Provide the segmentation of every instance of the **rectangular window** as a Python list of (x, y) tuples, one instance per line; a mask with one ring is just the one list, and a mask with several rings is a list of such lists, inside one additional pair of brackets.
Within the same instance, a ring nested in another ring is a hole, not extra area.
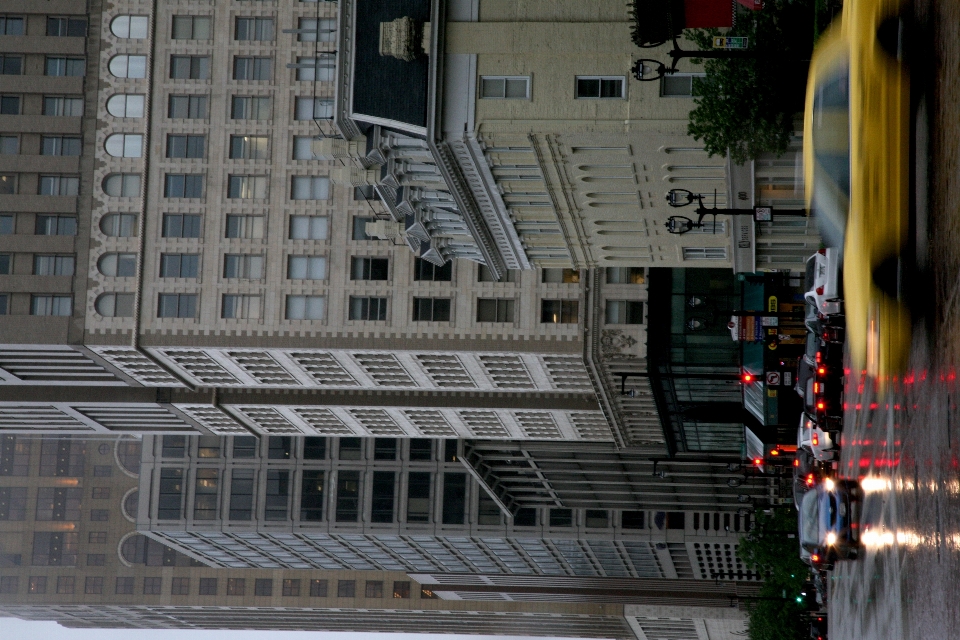
[(41, 316), (68, 316), (72, 315), (72, 296), (68, 295), (49, 295), (35, 294), (31, 296), (31, 310), (30, 315)]
[(23, 75), (23, 56), (6, 53), (7, 54), (0, 54), (0, 75)]
[(199, 595), (217, 595), (218, 590), (217, 585), (217, 578), (199, 578)]
[(358, 437), (341, 437), (339, 440), (339, 447), (338, 458), (341, 460), (361, 460), (363, 456), (363, 440)]
[(287, 295), (285, 305), (286, 319), (291, 320), (322, 320), (325, 315), (325, 296), (311, 295)]
[(290, 492), (289, 471), (268, 470), (267, 477), (265, 512), (265, 521), (284, 521), (288, 519)]
[(115, 581), (115, 594), (120, 595), (132, 595), (134, 590), (134, 577), (117, 577)]
[(161, 457), (166, 458), (175, 458), (182, 459), (186, 453), (186, 436), (163, 436), (161, 442)]
[(261, 298), (259, 295), (241, 294), (224, 294), (222, 297), (221, 314), (221, 318), (228, 319), (259, 319), (261, 316)]
[(478, 506), (477, 521), (479, 525), (501, 525), (502, 521), (502, 516), (499, 507), (496, 503), (485, 491), (481, 489), (478, 494)]
[(264, 237), (265, 223), (264, 216), (250, 215), (228, 215), (226, 219), (225, 238), (261, 239)]
[(430, 472), (409, 472), (408, 476), (407, 507), (407, 522), (429, 522), (431, 509), (430, 500), (430, 492), (431, 476)]
[(12, 235), (15, 231), (15, 216), (8, 214), (0, 214), (0, 235)]
[(549, 525), (552, 527), (571, 527), (573, 523), (572, 509), (562, 508), (554, 508), (549, 510)]
[(393, 584), (393, 598), (402, 599), (410, 599), (410, 581), (395, 581)]
[(579, 270), (573, 269), (549, 268), (541, 269), (541, 282), (546, 283), (557, 283), (574, 284), (580, 282), (580, 274)]
[(320, 159), (313, 153), (313, 142), (317, 138), (314, 136), (294, 136), (293, 141), (293, 160), (315, 160)]
[(0, 175), (0, 195), (9, 195), (16, 194), (17, 190), (17, 174), (5, 173)]
[(299, 280), (322, 280), (326, 278), (326, 258), (315, 256), (288, 256), (287, 278)]
[(199, 270), (199, 254), (161, 254), (159, 277), (166, 278), (197, 278)]
[(645, 529), (644, 520), (645, 511), (623, 511), (621, 515), (622, 521), (622, 528), (627, 529)]
[(87, 33), (87, 20), (82, 18), (70, 17), (48, 17), (46, 24), (46, 35), (57, 37), (85, 37)]
[(0, 155), (15, 155), (19, 154), (19, 136), (15, 135), (0, 135)]
[(99, 521), (101, 522), (109, 520), (109, 510), (103, 509), (92, 509), (90, 512), (90, 521)]
[(270, 120), (272, 117), (272, 103), (270, 97), (245, 96), (233, 96), (231, 104), (231, 118), (239, 120)]
[(170, 95), (168, 102), (168, 117), (175, 119), (206, 119), (208, 111), (208, 97), (199, 95)]
[(195, 471), (194, 504), (193, 515), (194, 520), (213, 520), (217, 518), (218, 514), (219, 480), (219, 470), (202, 468)]
[(195, 79), (206, 80), (210, 78), (210, 56), (186, 55), (170, 55), (170, 79)]
[(576, 83), (575, 98), (580, 99), (621, 99), (625, 98), (625, 87), (626, 85), (624, 76), (576, 76)]
[(74, 532), (33, 532), (33, 550), (31, 564), (35, 566), (76, 566), (78, 553), (78, 534)]
[(371, 522), (378, 523), (390, 523), (394, 521), (395, 481), (396, 474), (391, 471), (374, 471), (373, 478), (371, 512)]
[[(21, 100), (20, 96), (8, 95), (0, 95), (0, 115), (19, 115), (21, 108)], [(44, 103), (44, 110), (43, 115), (69, 115), (61, 113), (48, 113), (47, 107), (49, 98), (45, 98)], [(82, 114), (69, 114), (72, 115), (83, 115)], [(82, 100), (81, 103), (80, 101), (82, 111)]]
[(273, 18), (265, 18), (237, 17), (235, 23), (235, 34), (234, 39), (238, 41), (273, 41), (275, 36), (274, 22)]
[(49, 215), (37, 214), (35, 221), (35, 235), (52, 235), (75, 236), (77, 232), (77, 220), (76, 216), (61, 215)]
[(608, 324), (644, 324), (644, 303), (640, 301), (612, 300), (607, 300), (605, 304), (605, 322)]
[(342, 470), (338, 472), (337, 481), (336, 510), (336, 522), (356, 522), (359, 516), (359, 495), (360, 475), (360, 471), (348, 471)]
[(427, 461), (432, 460), (432, 440), (428, 438), (411, 438), (409, 442), (409, 460), (414, 461)]
[(383, 581), (371, 581), (369, 580), (365, 582), (365, 598), (383, 598)]
[[(41, 446), (39, 476), (44, 477), (75, 477), (83, 475), (85, 458), (82, 441), (68, 438), (59, 438), (57, 439), (46, 439), (41, 442)], [(18, 441), (17, 448), (21, 445)]]
[(228, 279), (262, 279), (264, 271), (264, 257), (260, 255), (232, 254), (228, 254), (224, 256), (223, 278)]
[(182, 512), (183, 492), (183, 470), (174, 468), (161, 468), (160, 477), (157, 516), (158, 520), (180, 520)]
[(296, 65), (296, 80), (301, 81), (309, 81), (328, 82), (334, 80), (336, 64), (336, 55), (331, 53), (327, 55), (322, 55), (318, 58), (310, 57), (298, 57)]
[(272, 596), (272, 586), (273, 580), (268, 578), (264, 579), (262, 578), (256, 578), (254, 585), (254, 594), (258, 596)]
[(727, 260), (727, 251), (726, 247), (682, 247), (683, 260)]
[(295, 107), (294, 120), (299, 121), (332, 119), (333, 115), (333, 100), (329, 98), (297, 97), (295, 100)]
[(11, 35), (20, 36), (24, 35), (24, 17), (20, 16), (0, 16), (0, 35)]
[(28, 582), (28, 594), (45, 594), (47, 587), (47, 576), (30, 576)]
[(396, 438), (374, 438), (374, 460), (395, 460), (397, 452), (397, 442)]
[[(42, 136), (41, 141), (41, 155), (64, 156), (77, 156), (81, 155), (81, 138), (74, 136)], [(14, 138), (15, 142), (18, 139)]]
[(92, 499), (109, 499), (111, 491), (110, 492), (110, 487), (93, 487), (91, 493)]
[(88, 533), (88, 544), (106, 544), (107, 540), (107, 532), (102, 532), (93, 531)]
[(299, 18), (298, 23), (298, 41), (303, 42), (333, 42), (336, 37), (336, 19), (330, 18), (313, 19), (311, 18)]
[[(323, 502), (324, 472), (320, 470), (304, 470), (302, 473), (300, 499), (300, 520), (308, 522), (318, 522), (323, 520)], [(311, 586), (311, 595), (313, 595), (313, 586)]]
[(644, 268), (638, 267), (607, 267), (605, 270), (606, 284), (645, 284), (645, 272)]
[(464, 523), (466, 504), (466, 474), (446, 472), (443, 476), (442, 523), (462, 525)]
[(0, 275), (10, 275), (12, 272), (12, 254), (0, 254)]
[(420, 258), (414, 258), (414, 281), (443, 281), (448, 282), (452, 280), (452, 261), (448, 262), (441, 266), (435, 264)]
[(185, 577), (173, 577), (171, 584), (171, 595), (190, 595), (189, 586), (189, 578)]
[(355, 592), (356, 582), (353, 580), (338, 580), (337, 598), (351, 598), (355, 597)]
[(267, 459), (286, 460), (291, 459), (292, 453), (292, 438), (288, 436), (270, 436), (268, 439)]
[(75, 257), (71, 255), (70, 256), (58, 255), (34, 255), (33, 274), (45, 276), (70, 276), (74, 274), (75, 266)]
[(448, 322), (451, 318), (451, 298), (425, 298), (413, 297), (413, 304), (412, 321), (421, 321)]
[(245, 578), (227, 578), (227, 591), (226, 595), (231, 596), (241, 596), (245, 595)]
[(176, 40), (208, 40), (212, 39), (211, 20), (210, 16), (173, 16), (171, 39)]
[(349, 305), (349, 320), (376, 321), (385, 321), (387, 313), (387, 297), (372, 297), (350, 296)]
[(234, 135), (230, 137), (230, 151), (229, 158), (234, 159), (260, 160), (268, 158), (268, 136), (263, 136)]
[(203, 158), (205, 155), (205, 135), (167, 135), (166, 158)]
[(291, 182), (291, 199), (296, 200), (325, 200), (329, 198), (329, 179), (326, 177), (314, 176), (293, 176)]
[(166, 174), (164, 184), (164, 197), (169, 198), (203, 198), (203, 190), (204, 178), (203, 174)]
[(310, 579), (310, 597), (327, 597), (328, 589), (326, 579)]
[(241, 56), (234, 56), (233, 77), (234, 80), (261, 81), (268, 81), (272, 80), (273, 59), (269, 57)]
[(0, 521), (23, 521), (25, 517), (27, 502), (27, 487), (0, 487)]
[(230, 175), (228, 178), (228, 198), (239, 199), (263, 199), (267, 198), (268, 190), (268, 178), (264, 176), (238, 175)]
[(75, 590), (75, 576), (57, 576), (57, 594), (73, 594)]
[(143, 580), (143, 595), (160, 595), (162, 592), (162, 577), (145, 577)]
[(201, 216), (193, 214), (163, 214), (162, 221), (162, 237), (177, 238), (197, 238), (201, 237)]
[(324, 216), (294, 215), (290, 217), (289, 239), (316, 240), (327, 240), (329, 227), (328, 218)]
[(705, 74), (691, 74), (678, 73), (665, 75), (661, 78), (660, 95), (666, 97), (691, 97), (699, 94), (697, 85), (700, 83), (697, 80), (705, 77)]
[(515, 300), (511, 299), (477, 299), (477, 322), (489, 322), (510, 323), (514, 322), (514, 316)]
[(258, 450), (259, 441), (256, 437), (250, 436), (235, 436), (233, 439), (233, 449), (232, 456), (235, 458), (250, 459), (255, 458)]
[(220, 458), (220, 438), (217, 436), (200, 436), (197, 440), (197, 458)]
[(352, 239), (356, 241), (359, 240), (370, 240), (374, 239), (366, 233), (366, 224), (375, 222), (376, 218), (358, 217), (354, 217), (353, 222)]
[(363, 258), (353, 257), (351, 260), (351, 280), (384, 281), (389, 280), (389, 260), (386, 258)]
[(530, 95), (530, 78), (527, 76), (482, 76), (480, 82), (480, 97), (483, 99), (529, 99)]
[[(248, 470), (238, 469), (233, 471), (230, 488), (229, 520), (249, 521), (252, 517), (254, 486), (254, 470)], [(234, 448), (234, 457), (238, 457)]]
[(303, 437), (303, 459), (308, 460), (321, 460), (325, 459), (326, 453), (326, 437)]
[(47, 56), (45, 64), (45, 75), (50, 76), (60, 76), (81, 77), (85, 75), (85, 59), (81, 57), (71, 57)]
[(609, 513), (604, 510), (589, 509), (585, 511), (585, 526), (589, 528), (607, 528), (609, 525)]
[(576, 324), (579, 320), (579, 300), (541, 300), (541, 323), (564, 324)]
[(53, 175), (40, 175), (38, 195), (63, 196), (75, 196), (79, 194), (80, 178), (77, 176)]

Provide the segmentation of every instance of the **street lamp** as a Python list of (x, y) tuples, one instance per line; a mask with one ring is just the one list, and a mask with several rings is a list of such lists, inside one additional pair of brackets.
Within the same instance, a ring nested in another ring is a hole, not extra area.
[[(667, 53), (672, 59), (670, 68), (658, 60), (650, 59), (638, 59), (630, 70), (636, 80), (646, 82), (659, 80), (665, 76), (679, 72), (677, 66), (680, 60), (686, 58), (719, 59), (727, 59), (731, 58), (746, 59), (772, 56), (770, 51), (761, 52), (756, 49), (736, 48), (727, 48), (708, 50), (687, 50), (681, 49), (675, 36), (673, 40), (673, 49)], [(740, 44), (746, 45), (745, 37)]]
[[(686, 233), (692, 229), (704, 227), (703, 220), (706, 215), (712, 215), (714, 222), (714, 234), (716, 230), (716, 218), (717, 214), (734, 215), (752, 215), (757, 222), (771, 222), (774, 211), (772, 207), (756, 207), (749, 209), (718, 208), (716, 204), (717, 196), (715, 189), (714, 196), (714, 206), (710, 208), (704, 206), (702, 194), (694, 193), (688, 190), (676, 188), (669, 191), (666, 196), (666, 200), (669, 206), (673, 208), (685, 207), (695, 203), (699, 206), (694, 210), (697, 214), (696, 222), (684, 216), (670, 216), (665, 223), (668, 232), (677, 235)], [(778, 215), (806, 216), (807, 212), (803, 209), (777, 211)]]

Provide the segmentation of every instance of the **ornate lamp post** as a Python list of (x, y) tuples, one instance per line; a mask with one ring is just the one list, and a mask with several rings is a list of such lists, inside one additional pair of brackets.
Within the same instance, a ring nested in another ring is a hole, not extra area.
[[(716, 208), (716, 189), (714, 194), (715, 204), (711, 209), (704, 206), (702, 194), (697, 194), (685, 189), (672, 189), (667, 193), (666, 198), (668, 205), (674, 208), (685, 207), (695, 203), (699, 206), (694, 210), (697, 214), (696, 222), (685, 216), (674, 215), (669, 217), (665, 223), (668, 233), (679, 235), (686, 233), (692, 229), (705, 227), (703, 220), (706, 215), (714, 215), (714, 233), (716, 225), (716, 218), (717, 214), (734, 215), (752, 215), (757, 222), (771, 222), (774, 211), (772, 207), (755, 207), (751, 209)], [(778, 215), (806, 216), (807, 212), (803, 209), (777, 211)]]

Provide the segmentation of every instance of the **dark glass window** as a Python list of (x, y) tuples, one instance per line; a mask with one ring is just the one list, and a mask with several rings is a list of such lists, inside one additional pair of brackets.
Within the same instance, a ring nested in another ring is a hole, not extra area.
[(430, 503), (431, 473), (427, 472), (409, 472), (408, 479), (407, 522), (429, 522), (431, 506)]
[(186, 436), (163, 436), (162, 443), (161, 456), (165, 458), (184, 458), (186, 449)]
[(40, 477), (77, 477), (83, 475), (85, 463), (84, 446), (83, 441), (66, 438), (58, 438), (60, 439), (44, 440), (41, 444), (40, 466), (39, 473)]
[(383, 598), (383, 581), (372, 581), (368, 580), (365, 584), (365, 598)]
[(270, 436), (268, 439), (268, 459), (290, 459), (292, 454), (292, 439), (288, 436)]
[(217, 578), (199, 578), (199, 595), (217, 595)]
[(320, 470), (304, 470), (302, 475), (300, 507), (300, 519), (303, 521), (322, 521), (323, 517), (323, 496), (324, 472)]
[(342, 471), (338, 471), (337, 482), (336, 511), (336, 522), (356, 522), (359, 515), (359, 495), (360, 471)]
[(422, 321), (445, 322), (450, 321), (451, 317), (451, 298), (429, 298), (413, 297), (412, 321)]
[(31, 441), (27, 439), (11, 435), (4, 435), (0, 437), (0, 476), (26, 476), (28, 473)]
[(351, 598), (355, 597), (355, 592), (356, 582), (353, 580), (338, 580), (337, 597), (344, 598)]
[(326, 597), (328, 593), (328, 584), (326, 579), (310, 579), (310, 597)]
[(412, 438), (409, 445), (410, 447), (409, 460), (413, 461), (422, 460), (432, 460), (432, 440), (428, 438)]
[(256, 457), (259, 441), (256, 437), (250, 436), (235, 436), (233, 439), (233, 457), (247, 459)]
[(536, 509), (527, 507), (527, 508), (519, 508), (514, 516), (514, 526), (537, 526), (536, 517), (537, 513)]
[(158, 520), (179, 520), (182, 514), (183, 482), (183, 469), (165, 468), (161, 468), (157, 516)]
[(270, 521), (275, 521), (286, 520), (288, 515), (290, 488), (288, 471), (270, 470), (267, 473), (267, 478), (265, 512), (265, 520)]
[(478, 494), (478, 524), (483, 525), (500, 525), (502, 521), (501, 512), (499, 507), (496, 503), (485, 491), (481, 489)]
[(76, 566), (78, 553), (78, 534), (74, 532), (35, 532), (33, 538), (33, 551), (31, 563), (34, 566)]
[(301, 583), (300, 579), (283, 579), (282, 584), (282, 595), (286, 597), (296, 597), (300, 595), (300, 585)]
[(463, 524), (465, 515), (466, 495), (466, 473), (452, 473), (448, 472), (443, 474), (442, 524)]
[(455, 439), (444, 440), (444, 460), (450, 462), (454, 462), (457, 460), (458, 446), (458, 441)]
[(339, 441), (339, 459), (344, 460), (360, 460), (362, 457), (362, 439), (358, 437), (342, 437)]
[(555, 508), (550, 510), (549, 521), (551, 527), (569, 527), (573, 525), (572, 511), (571, 509)]
[(252, 516), (254, 485), (254, 470), (236, 469), (232, 474), (229, 513), (229, 520), (243, 520), (247, 521), (251, 520)]
[(203, 468), (195, 471), (194, 503), (193, 516), (194, 520), (209, 520), (216, 519), (218, 514), (219, 482), (219, 470)]
[(25, 520), (27, 500), (27, 487), (0, 487), (0, 521), (21, 521)]
[(645, 512), (641, 511), (623, 511), (621, 516), (622, 528), (627, 529), (644, 529), (645, 525), (644, 520)]
[(585, 526), (591, 528), (607, 528), (609, 525), (609, 519), (608, 512), (604, 510), (598, 510), (588, 509), (585, 513)]
[(446, 263), (442, 266), (438, 266), (433, 263), (419, 258), (415, 258), (414, 265), (414, 281), (451, 281), (452, 277), (452, 261)]
[(272, 596), (272, 588), (273, 580), (268, 578), (266, 579), (257, 578), (255, 581), (255, 595), (262, 596)]
[(326, 437), (305, 437), (303, 440), (304, 443), (303, 458), (307, 460), (321, 460), (326, 458)]
[(393, 588), (393, 597), (400, 599), (410, 599), (410, 581), (395, 581)]
[(371, 516), (371, 522), (378, 523), (390, 523), (394, 521), (395, 484), (396, 473), (390, 471), (374, 471), (373, 476)]
[(397, 442), (395, 438), (375, 438), (374, 443), (374, 460), (396, 460)]

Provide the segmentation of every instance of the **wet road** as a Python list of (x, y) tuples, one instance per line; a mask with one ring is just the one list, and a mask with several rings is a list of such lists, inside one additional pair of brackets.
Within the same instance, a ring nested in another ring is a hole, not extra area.
[(920, 1), (915, 9), (920, 19), (930, 25), (933, 48), (928, 84), (931, 127), (927, 141), (920, 140), (929, 150), (931, 176), (928, 202), (930, 238), (929, 256), (934, 293), (929, 329), (920, 330), (914, 338), (912, 372), (882, 399), (878, 399), (870, 383), (848, 375), (841, 474), (865, 480), (866, 495), (862, 523), (865, 550), (858, 561), (840, 562), (830, 578), (830, 638), (841, 640), (929, 639), (960, 639), (960, 386), (960, 175), (960, 2), (953, 0)]

